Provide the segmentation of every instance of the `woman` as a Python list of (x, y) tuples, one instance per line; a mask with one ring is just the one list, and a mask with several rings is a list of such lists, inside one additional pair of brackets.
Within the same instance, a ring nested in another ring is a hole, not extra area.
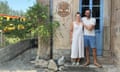
[(79, 65), (80, 59), (84, 57), (84, 48), (83, 35), (83, 24), (81, 20), (81, 17), (79, 12), (77, 12), (75, 16), (76, 16), (76, 18), (74, 22), (72, 22), (70, 30), (70, 34), (71, 48), (71, 54), (72, 64), (74, 65), (76, 65), (74, 64)]

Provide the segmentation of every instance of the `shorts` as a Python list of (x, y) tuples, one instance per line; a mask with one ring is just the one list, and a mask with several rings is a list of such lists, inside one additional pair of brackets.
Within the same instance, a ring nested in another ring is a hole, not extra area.
[(96, 48), (96, 41), (95, 36), (84, 36), (84, 45), (85, 49), (87, 47), (93, 48)]

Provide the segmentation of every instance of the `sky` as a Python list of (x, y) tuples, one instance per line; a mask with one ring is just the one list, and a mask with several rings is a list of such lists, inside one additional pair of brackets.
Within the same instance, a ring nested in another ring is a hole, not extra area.
[(0, 0), (1, 1), (7, 1), (9, 6), (11, 7), (9, 8), (12, 8), (14, 10), (21, 10), (25, 12), (27, 12), (25, 11), (37, 1), (35, 0)]

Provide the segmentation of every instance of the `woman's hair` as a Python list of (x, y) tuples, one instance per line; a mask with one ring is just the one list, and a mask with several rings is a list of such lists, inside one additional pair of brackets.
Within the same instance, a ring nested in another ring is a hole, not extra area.
[(76, 12), (75, 17), (77, 14), (81, 15), (80, 12)]

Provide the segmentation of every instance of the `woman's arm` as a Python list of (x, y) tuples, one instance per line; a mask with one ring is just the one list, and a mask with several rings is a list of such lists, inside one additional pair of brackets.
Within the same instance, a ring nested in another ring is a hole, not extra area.
[(71, 23), (70, 28), (70, 43), (72, 43), (72, 39), (73, 29), (73, 23)]

